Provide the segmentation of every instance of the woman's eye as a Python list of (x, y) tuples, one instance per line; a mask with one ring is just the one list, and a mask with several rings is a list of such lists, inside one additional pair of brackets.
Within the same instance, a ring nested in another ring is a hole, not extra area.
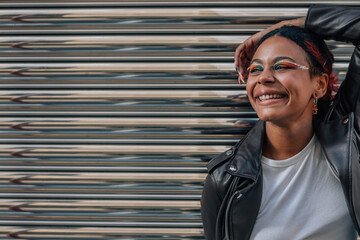
[(295, 64), (287, 63), (279, 63), (274, 65), (274, 69), (275, 71), (278, 70), (293, 69), (297, 68), (296, 67), (296, 65)]
[(253, 65), (249, 67), (249, 73), (254, 73), (261, 72), (263, 69), (263, 67), (259, 65)]

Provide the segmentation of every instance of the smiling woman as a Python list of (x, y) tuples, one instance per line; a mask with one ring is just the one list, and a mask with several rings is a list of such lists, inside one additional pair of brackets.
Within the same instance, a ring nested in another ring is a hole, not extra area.
[[(254, 109), (262, 120), (274, 122), (282, 124), (278, 121), (295, 123), (303, 118), (304, 122), (309, 123), (306, 127), (311, 127), (311, 123), (312, 113), (311, 114), (312, 104), (311, 100), (314, 90), (308, 86), (316, 85), (312, 81), (320, 81), (319, 77), (315, 80), (310, 77), (309, 71), (304, 71), (295, 65), (303, 66), (308, 65), (304, 51), (295, 43), (283, 37), (276, 36), (268, 39), (261, 44), (257, 50), (252, 61), (248, 77), (247, 88), (249, 99)], [(269, 98), (268, 95), (276, 95), (281, 98)], [(265, 65), (264, 70), (260, 71), (261, 67), (255, 67), (258, 65)], [(284, 63), (284, 60), (290, 61)], [(317, 95), (324, 95), (322, 93)]]
[[(309, 10), (306, 18), (281, 22), (251, 37), (238, 47), (235, 54), (235, 64), (239, 71), (239, 82), (246, 82), (246, 89), (251, 104), (260, 119), (248, 134), (230, 150), (214, 158), (208, 165), (208, 172), (202, 196), (202, 216), (206, 239), (213, 239), (295, 240), (306, 239), (350, 239), (355, 240), (360, 232), (360, 170), (359, 153), (360, 105), (360, 65), (360, 14), (360, 10), (334, 6), (313, 6)], [(353, 42), (356, 46), (346, 77), (337, 94), (333, 98), (334, 84), (337, 80), (332, 71), (334, 58), (323, 39), (333, 39)]]

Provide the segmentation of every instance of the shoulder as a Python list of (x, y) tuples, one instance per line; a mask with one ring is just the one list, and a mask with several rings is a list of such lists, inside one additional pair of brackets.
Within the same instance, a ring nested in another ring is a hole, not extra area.
[(219, 199), (221, 199), (225, 196), (232, 181), (233, 177), (227, 170), (228, 166), (233, 158), (236, 151), (236, 145), (219, 154), (210, 160), (207, 166), (208, 170), (208, 175), (204, 185), (204, 189), (211, 190), (211, 192), (215, 192)]
[(220, 169), (218, 170), (224, 171), (229, 170), (234, 173), (236, 173), (239, 171), (232, 171), (230, 164), (236, 165), (236, 169), (240, 170), (243, 166), (247, 169), (252, 168), (257, 168), (254, 159), (258, 159), (259, 153), (261, 156), (261, 147), (264, 135), (265, 129), (265, 125), (264, 121), (258, 120), (258, 121), (245, 136), (232, 147), (212, 158), (208, 164), (207, 167), (210, 174), (214, 171)]
[(220, 167), (221, 165), (225, 165), (222, 163), (226, 163), (229, 159), (230, 160), (234, 154), (236, 149), (236, 145), (219, 154), (210, 160), (210, 161), (207, 166), (208, 171), (209, 173), (216, 168)]

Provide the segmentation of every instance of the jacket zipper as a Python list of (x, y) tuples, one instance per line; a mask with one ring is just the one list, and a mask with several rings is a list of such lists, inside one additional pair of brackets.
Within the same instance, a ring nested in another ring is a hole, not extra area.
[(241, 191), (233, 191), (235, 190), (237, 185), (239, 181), (239, 177), (235, 177), (235, 178), (232, 182), (230, 186), (229, 191), (234, 192), (230, 197), (227, 207), (226, 205), (225, 218), (225, 239), (229, 240), (228, 236), (229, 226), (228, 227), (229, 222), (228, 218), (229, 216), (230, 206), (233, 199), (236, 195), (236, 194), (240, 192)]
[[(351, 214), (356, 223), (355, 225), (356, 225), (355, 227), (358, 233), (360, 232), (359, 223), (358, 219), (356, 217), (353, 200), (352, 197), (353, 193), (351, 188), (352, 188), (353, 187), (349, 188), (350, 194), (349, 198), (351, 209)], [(357, 136), (353, 136), (353, 132), (356, 133), (353, 128), (353, 119), (351, 115), (349, 118), (351, 120), (350, 134), (351, 139), (350, 140), (351, 144), (354, 142), (355, 147), (356, 145), (356, 144), (355, 140)], [(352, 157), (354, 156), (350, 155), (349, 159), (349, 164), (350, 162), (349, 169), (349, 183), (350, 181), (352, 186), (353, 183), (352, 182), (352, 164), (354, 164), (352, 161)], [(350, 154), (351, 154), (351, 145), (350, 146)]]
[[(357, 134), (356, 133), (355, 129), (354, 131), (353, 118), (353, 113), (352, 113), (348, 116), (349, 122), (350, 120), (348, 129), (350, 136), (350, 144), (349, 149), (350, 147), (349, 159), (348, 174), (349, 178), (348, 180), (351, 185), (352, 185), (352, 159), (351, 146), (352, 144), (356, 145), (356, 141), (355, 144), (354, 142), (356, 137), (356, 135), (354, 138), (353, 133)], [(349, 212), (352, 219), (355, 220), (355, 226), (354, 226), (358, 233), (360, 232), (359, 223), (357, 218), (356, 217), (353, 200), (352, 197), (353, 193), (351, 188), (353, 187), (351, 186), (348, 186), (349, 189), (347, 189), (349, 192), (349, 202), (350, 210)]]
[(238, 200), (240, 198), (244, 195), (240, 192), (242, 191), (236, 191), (231, 197), (228, 203), (225, 214), (225, 236), (224, 240), (230, 240), (229, 234), (230, 236), (229, 221), (229, 214), (232, 202), (235, 197), (237, 197)]

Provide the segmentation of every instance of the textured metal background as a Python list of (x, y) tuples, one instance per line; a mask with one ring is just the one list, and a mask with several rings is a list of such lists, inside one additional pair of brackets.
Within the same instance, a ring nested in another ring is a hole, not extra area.
[[(250, 35), (278, 21), (304, 16), (311, 3), (338, 3), (359, 7), (359, 1), (200, 1), (99, 1), (95, 0), (31, 1), (0, 1), (0, 230), (0, 239), (90, 239), (94, 240), (109, 239), (203, 239), (199, 203), (207, 161), (239, 140), (257, 120), (248, 102), (244, 86), (239, 86), (233, 64), (234, 48)], [(335, 70), (342, 80), (353, 47), (344, 43), (328, 42), (336, 56)]]

